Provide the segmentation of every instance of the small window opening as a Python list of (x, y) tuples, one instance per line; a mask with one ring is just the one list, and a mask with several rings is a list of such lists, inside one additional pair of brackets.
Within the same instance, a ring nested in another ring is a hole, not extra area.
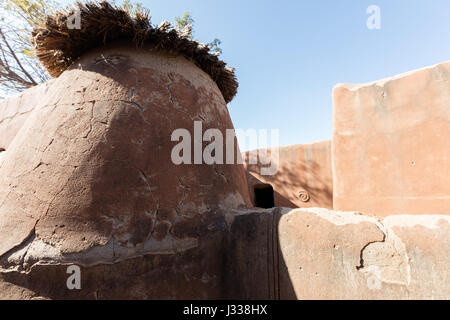
[(275, 207), (274, 198), (274, 191), (272, 186), (268, 184), (260, 184), (262, 185), (258, 185), (254, 186), (255, 204), (255, 206), (260, 208), (264, 208), (266, 209)]

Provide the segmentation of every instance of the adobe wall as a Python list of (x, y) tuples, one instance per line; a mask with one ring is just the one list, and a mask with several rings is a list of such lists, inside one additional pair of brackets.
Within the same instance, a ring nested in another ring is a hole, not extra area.
[(366, 84), (359, 85), (339, 84), (333, 90), (333, 171), (334, 209), (339, 210), (355, 210), (379, 215), (394, 214), (450, 214), (450, 61), (441, 64)]
[(274, 190), (275, 206), (290, 207), (290, 208), (313, 207), (333, 208), (333, 188), (331, 164), (331, 141), (326, 141), (304, 145), (296, 145), (277, 148), (279, 152), (278, 170), (275, 175), (261, 175), (261, 163), (255, 164), (249, 164), (249, 152), (242, 153), (246, 169), (250, 195), (254, 204), (254, 187), (262, 183), (271, 185)]
[[(35, 261), (40, 246), (32, 246), (15, 257), (25, 262), (35, 262), (27, 272), (12, 269), (0, 272), (0, 299), (188, 299), (381, 299), (450, 299), (450, 254), (450, 217), (442, 215), (399, 215), (389, 216), (381, 220), (354, 212), (341, 212), (318, 208), (289, 209), (285, 208), (230, 210), (225, 212), (221, 231), (211, 233), (190, 248), (173, 253), (137, 252), (132, 248), (121, 248), (120, 254), (128, 251), (134, 254), (113, 264), (102, 262), (101, 251), (84, 252), (71, 257), (72, 261), (57, 264), (47, 260)], [(67, 290), (65, 284), (67, 277), (67, 266), (72, 262), (81, 266), (82, 290)], [(88, 259), (98, 262), (90, 265), (82, 264)]]
[(264, 210), (250, 210), (237, 212), (228, 218), (230, 231), (227, 236), (226, 272), (225, 277), (234, 280), (225, 282), (225, 290), (230, 298), (237, 299), (386, 299), (450, 299), (450, 271), (448, 267), (450, 257), (450, 216), (440, 215), (400, 215), (388, 216), (382, 220), (354, 212), (341, 212), (318, 208), (291, 209), (281, 208), (275, 208)]

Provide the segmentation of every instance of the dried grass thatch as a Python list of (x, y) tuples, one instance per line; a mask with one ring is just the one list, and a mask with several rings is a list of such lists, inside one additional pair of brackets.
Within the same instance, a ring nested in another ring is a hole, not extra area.
[[(188, 29), (177, 31), (171, 27), (169, 22), (164, 22), (156, 27), (151, 24), (147, 11), (138, 12), (135, 17), (131, 17), (125, 10), (111, 5), (106, 2), (90, 2), (85, 4), (77, 3), (74, 8), (59, 12), (52, 16), (48, 16), (43, 24), (35, 27), (32, 33), (37, 55), (39, 59), (53, 77), (57, 77), (63, 72), (87, 51), (115, 40), (128, 40), (139, 46), (146, 45), (158, 50), (182, 55), (193, 62), (210, 76), (217, 84), (226, 102), (230, 102), (236, 94), (238, 85), (233, 69), (226, 67), (226, 63), (218, 59), (216, 55), (210, 53), (208, 46), (189, 39)], [(81, 14), (81, 29), (69, 29), (67, 22), (76, 11), (78, 9)]]

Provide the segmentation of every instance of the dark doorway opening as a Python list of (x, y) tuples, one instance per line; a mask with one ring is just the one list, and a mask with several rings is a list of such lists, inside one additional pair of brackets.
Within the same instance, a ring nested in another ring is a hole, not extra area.
[(258, 185), (254, 186), (255, 206), (260, 208), (264, 208), (266, 209), (275, 207), (274, 198), (274, 191), (272, 186), (268, 184), (260, 184), (262, 185)]

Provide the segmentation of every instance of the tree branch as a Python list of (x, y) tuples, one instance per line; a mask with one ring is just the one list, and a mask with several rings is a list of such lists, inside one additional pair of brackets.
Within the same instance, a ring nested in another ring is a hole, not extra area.
[(25, 69), (16, 55), (13, 50), (10, 46), (2, 30), (0, 28), (0, 35), (2, 38), (5, 44), (8, 48), (11, 55), (17, 63), (22, 72), (23, 72), (33, 85), (37, 85), (36, 81), (31, 77), (31, 76)]

